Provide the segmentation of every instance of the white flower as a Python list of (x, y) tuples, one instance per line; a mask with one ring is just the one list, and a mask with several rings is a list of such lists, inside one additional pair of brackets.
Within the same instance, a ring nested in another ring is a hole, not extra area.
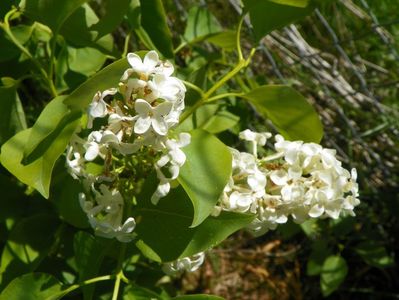
[(103, 92), (97, 92), (94, 97), (88, 108), (88, 121), (87, 128), (92, 128), (93, 124), (93, 120), (96, 118), (100, 118), (105, 117), (108, 113), (107, 104), (104, 100), (105, 97), (111, 95), (115, 95), (117, 91), (117, 89), (113, 88), (111, 89), (106, 90)]
[(254, 132), (248, 129), (245, 130), (239, 133), (239, 138), (240, 138), (247, 141), (256, 142), (258, 145), (263, 146), (266, 144), (267, 139), (271, 137), (273, 135), (272, 134), (268, 132), (264, 132), (260, 133)]
[(183, 100), (186, 90), (186, 89), (182, 81), (174, 77), (169, 77), (163, 74), (155, 74), (152, 80), (148, 81), (148, 86), (152, 93), (148, 95), (146, 99), (150, 102), (156, 99), (160, 98), (173, 103)]
[[(168, 139), (165, 141), (166, 153), (156, 162), (155, 167), (158, 179), (161, 180), (156, 190), (152, 196), (151, 201), (155, 206), (158, 203), (159, 199), (166, 196), (170, 190), (170, 182), (178, 177), (180, 167), (185, 163), (186, 159), (186, 154), (179, 148), (187, 146), (190, 143), (191, 137), (188, 133), (180, 133), (178, 140)], [(170, 177), (167, 177), (161, 169), (167, 166), (169, 173)]]
[(197, 270), (203, 264), (205, 257), (205, 256), (204, 252), (200, 252), (189, 257), (186, 257), (175, 260), (175, 261), (163, 264), (162, 269), (165, 273), (172, 276), (181, 274), (185, 271), (189, 272), (193, 272)]
[(133, 53), (128, 53), (127, 58), (128, 62), (132, 68), (134, 72), (138, 73), (139, 75), (143, 75), (147, 78), (151, 73), (155, 73), (157, 65), (159, 64), (159, 57), (156, 51), (149, 51), (145, 56), (143, 60), (137, 54)]
[(164, 102), (158, 105), (154, 108), (146, 101), (141, 99), (137, 99), (135, 103), (135, 109), (138, 114), (134, 127), (134, 132), (137, 134), (144, 134), (152, 127), (154, 131), (158, 134), (163, 136), (167, 134), (168, 127), (165, 121), (164, 116), (170, 112), (172, 108), (172, 104), (169, 102)]
[(100, 187), (100, 192), (93, 188), (92, 189), (95, 195), (94, 202), (86, 200), (86, 195), (82, 193), (79, 195), (81, 207), (87, 215), (91, 226), (95, 231), (96, 235), (108, 238), (116, 238), (122, 242), (130, 242), (133, 238), (133, 231), (136, 225), (134, 218), (130, 217), (122, 224), (124, 201), (118, 190), (110, 190), (106, 185), (102, 184)]

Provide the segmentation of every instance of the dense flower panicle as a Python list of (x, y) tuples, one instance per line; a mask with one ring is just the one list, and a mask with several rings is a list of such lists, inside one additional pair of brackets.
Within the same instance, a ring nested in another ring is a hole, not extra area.
[(179, 275), (183, 273), (185, 271), (189, 272), (193, 272), (197, 270), (203, 264), (205, 257), (205, 256), (204, 252), (200, 252), (189, 257), (186, 257), (175, 260), (175, 261), (163, 264), (162, 269), (166, 274), (174, 276), (175, 275)]
[[(85, 186), (89, 187), (86, 192), (80, 195), (80, 203), (97, 235), (112, 238), (127, 242), (132, 239), (135, 222), (132, 216), (123, 221), (124, 211), (124, 200), (118, 188), (118, 171), (114, 170), (116, 162), (137, 154), (146, 161), (153, 161), (152, 168), (156, 173), (160, 183), (151, 200), (154, 204), (169, 193), (171, 181), (177, 178), (180, 167), (184, 164), (186, 157), (181, 148), (190, 143), (190, 134), (182, 133), (176, 138), (170, 137), (170, 129), (178, 124), (180, 115), (184, 107), (185, 86), (178, 78), (171, 76), (174, 71), (173, 65), (168, 62), (161, 61), (155, 51), (149, 51), (142, 60), (137, 54), (129, 53), (127, 59), (130, 66), (123, 74), (117, 87), (97, 92), (94, 96), (87, 110), (87, 127), (90, 131), (84, 136), (85, 131), (75, 134), (67, 151), (66, 164), (71, 175), (76, 179), (82, 180)], [(90, 164), (102, 167), (100, 174), (90, 171)], [(98, 191), (94, 186), (100, 186)]]
[(272, 135), (268, 133), (257, 133), (247, 130), (239, 134), (240, 138), (253, 143), (254, 154), (243, 152), (231, 149), (233, 159), (232, 168), (232, 175), (214, 211), (215, 216), (223, 210), (227, 211), (246, 212), (256, 214), (255, 219), (247, 228), (258, 235), (270, 229), (275, 229), (277, 225), (287, 222), (289, 215), (296, 222), (300, 223), (309, 218), (331, 218), (336, 219), (341, 215), (354, 215), (353, 209), (360, 203), (359, 199), (356, 169), (349, 171), (343, 168), (341, 162), (336, 158), (334, 150), (324, 148), (314, 143), (305, 143), (301, 141), (287, 141), (280, 135), (276, 135), (274, 145), (275, 153), (263, 158), (257, 158), (256, 145), (265, 145), (267, 140)]

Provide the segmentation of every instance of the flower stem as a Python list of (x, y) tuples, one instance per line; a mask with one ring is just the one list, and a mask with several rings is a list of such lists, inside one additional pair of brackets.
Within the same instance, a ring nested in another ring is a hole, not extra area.
[(118, 260), (117, 271), (113, 293), (112, 300), (117, 300), (118, 298), (119, 291), (120, 287), (120, 284), (121, 280), (126, 281), (127, 280), (123, 273), (123, 268), (122, 270), (123, 264), (123, 263), (126, 251), (126, 245), (124, 242), (121, 246), (121, 248)]

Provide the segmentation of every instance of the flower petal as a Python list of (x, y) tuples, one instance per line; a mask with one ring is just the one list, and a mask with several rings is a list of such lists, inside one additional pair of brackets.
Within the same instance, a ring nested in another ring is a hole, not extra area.
[(141, 116), (147, 116), (153, 109), (151, 105), (146, 101), (142, 99), (137, 99), (135, 102), (135, 109), (137, 113)]
[(146, 132), (147, 132), (151, 125), (151, 119), (148, 115), (147, 117), (142, 117), (138, 118), (134, 126), (134, 132), (137, 134), (142, 134)]
[(166, 123), (163, 117), (156, 117), (158, 118), (153, 117), (151, 120), (151, 123), (153, 128), (156, 133), (163, 136), (167, 134), (168, 128)]

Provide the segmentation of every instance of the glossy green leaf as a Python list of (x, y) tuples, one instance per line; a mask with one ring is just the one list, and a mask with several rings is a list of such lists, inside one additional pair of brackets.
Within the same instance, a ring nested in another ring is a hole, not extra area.
[(109, 65), (97, 73), (71, 93), (64, 101), (65, 104), (74, 109), (79, 109), (83, 110), (86, 109), (97, 91), (102, 91), (109, 88), (117, 86), (120, 79), (124, 72), (129, 66), (129, 65), (126, 59), (121, 59)]
[[(51, 116), (45, 119), (43, 123), (44, 127), (37, 127), (40, 134), (36, 134), (33, 128), (22, 131), (9, 140), (2, 146), (0, 159), (3, 166), (7, 169), (22, 182), (38, 190), (44, 197), (48, 198), (52, 170), (56, 161), (63, 152), (79, 121), (78, 115), (71, 114), (63, 116), (58, 125), (53, 125), (55, 128), (44, 126), (51, 120)], [(29, 162), (25, 165), (22, 164), (25, 146), (30, 139), (33, 143), (38, 142), (28, 157)], [(62, 102), (63, 98), (59, 97), (52, 101)], [(59, 105), (54, 103), (50, 105)]]
[(104, 64), (107, 58), (105, 54), (94, 48), (86, 47), (82, 48), (78, 48), (68, 47), (68, 62), (70, 70), (79, 73), (83, 74), (86, 76), (90, 76), (97, 72)]
[(330, 248), (329, 250), (327, 246), (328, 246), (326, 241), (322, 239), (318, 239), (320, 240), (315, 240), (312, 245), (312, 251), (307, 262), (306, 268), (306, 272), (308, 276), (310, 276), (319, 275), (322, 271), (323, 264), (326, 259), (330, 254)]
[(217, 33), (221, 31), (221, 26), (217, 20), (208, 9), (204, 7), (194, 6), (189, 10), (187, 19), (187, 23), (186, 28), (184, 34), (184, 39), (189, 43), (202, 40), (208, 36), (212, 34)]
[(185, 164), (180, 169), (180, 173), (178, 180), (191, 199), (194, 209), (194, 215), (192, 223), (193, 227), (197, 226), (207, 218), (212, 211), (223, 190), (226, 185), (231, 174), (231, 154), (227, 147), (214, 136), (202, 130), (196, 130), (191, 133), (191, 143), (182, 149), (187, 157)]
[(362, 257), (364, 261), (370, 265), (381, 268), (392, 266), (394, 263), (393, 257), (389, 255), (385, 247), (380, 243), (376, 241), (372, 240), (368, 240), (360, 243), (355, 247), (355, 252)]
[(345, 279), (348, 272), (348, 268), (345, 259), (340, 256), (329, 256), (325, 261), (322, 268), (322, 272), (320, 278), (320, 284), (323, 296), (327, 296), (334, 292), (341, 284)]
[(223, 110), (224, 111), (219, 111), (208, 120), (202, 127), (205, 130), (211, 133), (218, 133), (226, 130), (231, 128), (237, 124), (240, 118), (237, 116), (227, 111)]
[(17, 83), (11, 80), (4, 86), (0, 86), (0, 117), (1, 121), (0, 126), (0, 144), (2, 144), (8, 139), (16, 133), (27, 128), (25, 114), (20, 100), (17, 91)]
[[(182, 188), (173, 189), (165, 198), (160, 199), (159, 203), (155, 206), (150, 201), (151, 193), (145, 191), (137, 198), (138, 206), (135, 210), (137, 225), (135, 231), (138, 235), (138, 239), (137, 246), (146, 256), (153, 260), (160, 261), (171, 261), (181, 257), (190, 256), (194, 254), (208, 249), (218, 244), (231, 234), (247, 225), (252, 221), (255, 216), (229, 212), (224, 212), (218, 217), (209, 217), (196, 227), (192, 228), (193, 210), (191, 202)], [(149, 186), (153, 188), (153, 184), (150, 182)]]
[(235, 49), (236, 45), (236, 33), (235, 31), (227, 30), (229, 31), (225, 31), (218, 33), (213, 34), (206, 38), (206, 42), (207, 41), (213, 44), (226, 50), (231, 50)]
[(54, 179), (53, 185), (53, 189), (51, 190), (52, 196), (50, 200), (54, 201), (59, 213), (60, 217), (73, 226), (80, 228), (85, 228), (89, 227), (87, 216), (83, 211), (80, 205), (78, 197), (79, 193), (84, 191), (81, 184), (78, 180), (73, 179), (66, 171), (64, 172)]
[(273, 30), (281, 28), (302, 18), (308, 15), (312, 10), (310, 6), (306, 6), (308, 1), (302, 0), (243, 0), (244, 6), (249, 13), (255, 36), (258, 41)]
[(94, 48), (106, 54), (112, 54), (114, 44), (112, 36), (108, 34), (104, 36), (99, 39), (97, 39), (98, 32), (92, 30), (92, 26), (99, 23), (99, 19), (94, 11), (88, 4), (84, 4), (84, 5), (75, 10), (68, 18), (60, 29), (60, 33), (69, 43), (71, 45), (78, 48), (83, 47), (89, 47)]
[(59, 224), (59, 220), (55, 216), (46, 214), (33, 215), (34, 216), (22, 219), (14, 225), (8, 237), (8, 240), (1, 256), (0, 272), (2, 284), (10, 282), (13, 278), (27, 272), (31, 272), (37, 267), (41, 260), (47, 256), (55, 238), (54, 236)]
[[(93, 278), (97, 276), (101, 266), (103, 260), (109, 248), (113, 241), (106, 241), (103, 239), (94, 237), (88, 233), (81, 231), (76, 233), (74, 237), (74, 249), (76, 264), (77, 268), (79, 272), (79, 281), (81, 282), (88, 279)], [(94, 285), (91, 285), (83, 287), (84, 299), (92, 299), (94, 291)]]
[(92, 25), (90, 29), (97, 32), (96, 40), (100, 38), (107, 34), (111, 33), (122, 21), (125, 14), (129, 6), (129, 0), (105, 0), (101, 3), (103, 3), (105, 13), (96, 24)]
[(16, 278), (4, 289), (0, 295), (0, 300), (45, 300), (55, 300), (59, 299), (66, 294), (62, 289), (60, 282), (51, 275), (43, 273), (28, 273)]
[[(7, 36), (4, 30), (0, 30), (0, 63), (17, 57), (21, 52)], [(19, 25), (11, 27), (11, 31), (17, 40), (23, 45), (28, 41), (31, 35), (33, 30), (33, 26)]]
[(88, 0), (70, 0), (66, 1), (52, 0), (25, 0), (25, 6), (23, 9), (24, 13), (32, 19), (40, 22), (50, 27), (52, 31), (57, 33), (60, 28), (67, 18), (77, 9)]
[[(63, 102), (66, 96), (59, 96), (50, 101), (44, 109), (32, 127), (28, 138), (25, 142), (23, 164), (29, 164), (40, 158), (53, 142), (54, 138), (56, 138), (64, 128), (72, 123), (77, 124), (76, 120), (80, 117), (80, 113), (77, 111), (71, 112)], [(65, 147), (68, 143), (70, 136), (65, 136), (68, 140), (64, 141)], [(61, 155), (62, 151), (59, 155)]]
[(161, 0), (140, 0), (141, 8), (141, 24), (144, 29), (149, 36), (156, 47), (166, 58), (171, 58), (174, 56), (173, 49), (172, 37), (171, 33), (167, 24), (166, 14)]
[(272, 122), (277, 128), (280, 133), (286, 138), (290, 140), (301, 140), (307, 142), (312, 142), (319, 143), (323, 135), (323, 127), (318, 115), (314, 109), (301, 94), (291, 87), (282, 85), (267, 85), (254, 89), (243, 96), (253, 104), (257, 111)]

